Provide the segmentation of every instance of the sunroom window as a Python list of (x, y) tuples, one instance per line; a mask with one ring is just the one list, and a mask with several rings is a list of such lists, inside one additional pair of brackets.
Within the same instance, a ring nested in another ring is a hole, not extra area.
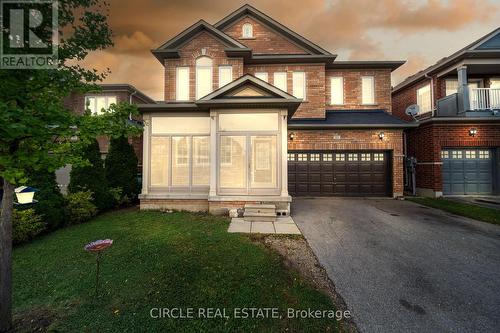
[(210, 141), (209, 137), (210, 129), (210, 117), (153, 117), (151, 121), (151, 147), (150, 184), (152, 188), (169, 188), (173, 191), (193, 191), (197, 187), (208, 187), (209, 183), (210, 157)]

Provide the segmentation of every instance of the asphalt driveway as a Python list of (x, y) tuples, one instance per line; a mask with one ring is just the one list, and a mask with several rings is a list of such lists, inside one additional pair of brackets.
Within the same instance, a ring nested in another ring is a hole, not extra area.
[(292, 203), (292, 214), (294, 219), (350, 309), (360, 330), (366, 332), (500, 332), (500, 226), (493, 225), (457, 216), (410, 202), (389, 199), (299, 198)]

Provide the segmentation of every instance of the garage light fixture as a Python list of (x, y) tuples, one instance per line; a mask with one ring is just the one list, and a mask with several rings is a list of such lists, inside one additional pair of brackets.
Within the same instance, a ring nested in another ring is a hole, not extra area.
[(293, 132), (292, 131), (289, 135), (289, 139), (292, 141), (293, 141), (295, 137), (295, 133)]
[(477, 133), (477, 128), (470, 128), (469, 131), (469, 136), (475, 137), (475, 136)]
[(378, 135), (379, 139), (382, 140), (384, 139), (385, 135), (385, 133), (384, 132), (380, 132)]

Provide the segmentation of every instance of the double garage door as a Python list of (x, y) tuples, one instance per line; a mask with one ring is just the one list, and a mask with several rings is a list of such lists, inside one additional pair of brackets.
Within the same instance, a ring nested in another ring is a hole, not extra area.
[(486, 148), (468, 148), (464, 149), (460, 148), (456, 149), (451, 148), (442, 150), (441, 154), (443, 165), (443, 194), (448, 195), (485, 194), (491, 194), (493, 191), (493, 151)]
[(288, 191), (293, 196), (387, 196), (392, 194), (390, 163), (390, 153), (382, 151), (290, 151), (288, 155)]

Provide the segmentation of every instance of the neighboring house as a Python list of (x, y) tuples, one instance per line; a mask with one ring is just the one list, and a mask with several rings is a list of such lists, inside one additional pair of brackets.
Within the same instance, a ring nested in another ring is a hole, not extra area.
[(401, 196), (403, 192), (403, 129), (414, 125), (391, 116), (391, 72), (402, 65), (404, 61), (335, 61), (336, 56), (313, 43), (249, 5), (245, 5), (213, 25), (200, 20), (152, 52), (165, 68), (165, 101), (150, 105), (138, 105), (146, 124), (144, 131), (143, 184), (141, 197), (141, 209), (172, 208), (222, 213), (231, 208), (240, 208), (246, 203), (273, 203), (284, 213), (288, 213), (292, 196)]
[(393, 114), (405, 120), (412, 120), (405, 112), (406, 108), (414, 103), (419, 105), (420, 113), (415, 117), (419, 122), (419, 127), (407, 130), (407, 157), (416, 157), (416, 184), (417, 194), (434, 197), (445, 195), (487, 195), (500, 194), (500, 32), (499, 28), (432, 66), (409, 77), (394, 88), (392, 94)]
[[(64, 104), (67, 108), (80, 115), (84, 113), (87, 108), (93, 113), (98, 114), (104, 109), (108, 109), (111, 104), (122, 102), (127, 102), (133, 104), (152, 104), (156, 103), (155, 101), (131, 85), (127, 84), (99, 84), (101, 91), (93, 93), (80, 94), (78, 93), (73, 93), (64, 100)], [(66, 193), (70, 179), (69, 175), (72, 167), (69, 165), (56, 171), (57, 182), (63, 193)], [(138, 172), (142, 172), (142, 136), (130, 138), (129, 141), (133, 146), (139, 162)], [(109, 148), (109, 138), (102, 136), (97, 138), (103, 159), (105, 158)]]

